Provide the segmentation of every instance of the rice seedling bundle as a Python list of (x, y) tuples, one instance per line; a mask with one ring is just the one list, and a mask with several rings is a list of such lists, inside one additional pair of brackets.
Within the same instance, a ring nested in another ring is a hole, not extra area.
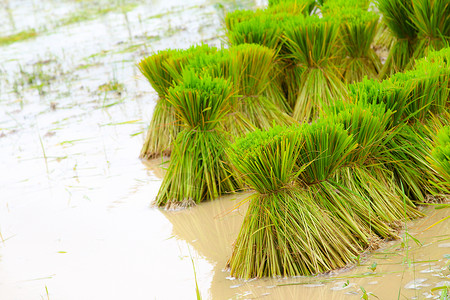
[(389, 128), (389, 119), (392, 114), (388, 109), (387, 113), (384, 105), (369, 105), (363, 102), (359, 102), (355, 104), (342, 103), (338, 112), (328, 116), (333, 122), (344, 125), (345, 129), (350, 133), (359, 145), (347, 158), (347, 166), (338, 170), (333, 180), (358, 196), (364, 201), (368, 202), (370, 211), (392, 227), (397, 228), (406, 220), (421, 216), (413, 204), (396, 185), (392, 185), (393, 174), (382, 165), (384, 153), (388, 142), (395, 134)]
[(401, 124), (403, 124), (405, 112), (407, 105), (407, 100), (410, 93), (411, 87), (402, 86), (391, 81), (387, 80), (380, 82), (376, 80), (364, 78), (361, 82), (348, 85), (349, 97), (355, 102), (361, 102), (371, 104), (384, 104), (387, 113), (389, 110), (391, 113), (389, 123), (389, 128), (392, 128)]
[(263, 129), (272, 127), (273, 123), (280, 125), (293, 123), (293, 121), (287, 114), (280, 110), (278, 105), (273, 100), (266, 97), (264, 93), (270, 81), (270, 76), (275, 56), (274, 50), (268, 48), (257, 44), (243, 44), (229, 48), (229, 60), (228, 65), (229, 75), (234, 88), (238, 97), (233, 99), (231, 113), (225, 125), (228, 131), (232, 132), (232, 136), (240, 136), (257, 128)]
[(290, 52), (286, 54), (286, 58), (291, 59), (293, 63), (293, 67), (292, 72), (287, 72), (287, 82), (292, 85), (288, 90), (296, 91), (294, 95), (289, 95), (295, 99), (295, 106), (293, 112), (293, 117), (299, 121), (316, 119), (323, 107), (330, 105), (333, 99), (342, 97), (345, 91), (343, 84), (341, 80), (339, 71), (334, 64), (338, 29), (339, 24), (331, 19), (312, 16), (307, 18), (301, 17), (292, 18), (284, 23), (286, 43), (286, 49)]
[(268, 77), (269, 83), (267, 86), (266, 93), (269, 98), (272, 99), (281, 110), (288, 113), (291, 111), (291, 107), (287, 102), (282, 86), (283, 79), (282, 74), (285, 63), (277, 56), (282, 46), (282, 28), (279, 23), (282, 16), (280, 15), (275, 18), (272, 14), (266, 13), (258, 13), (260, 14), (255, 14), (253, 18), (243, 21), (235, 25), (232, 30), (228, 31), (227, 34), (230, 45), (251, 44), (256, 44), (264, 46), (274, 50), (275, 52), (275, 56), (272, 63), (270, 76)]
[[(364, 80), (360, 83), (349, 85), (350, 94), (354, 101), (361, 101), (369, 103), (384, 103), (387, 109), (391, 110), (393, 114), (390, 121), (389, 128), (395, 128), (395, 133), (386, 145), (385, 155), (379, 159), (387, 170), (393, 174), (395, 187), (398, 195), (404, 194), (413, 201), (424, 202), (429, 195), (447, 193), (439, 184), (441, 180), (426, 158), (430, 148), (427, 144), (428, 137), (423, 133), (421, 120), (430, 115), (429, 111), (442, 111), (442, 95), (444, 100), (448, 98), (448, 90), (441, 85), (442, 76), (438, 74), (439, 67), (429, 65), (420, 70), (415, 70), (404, 73), (399, 73), (388, 80), (377, 82), (373, 80)], [(417, 77), (419, 73), (424, 71), (434, 75), (430, 77), (425, 75)], [(386, 178), (392, 177), (388, 173)]]
[(414, 58), (420, 58), (427, 55), (430, 50), (438, 50), (449, 46), (450, 38), (450, 2), (447, 0), (412, 0), (413, 11), (412, 9), (411, 19), (418, 31), (418, 39), (414, 55)]
[(307, 187), (316, 196), (315, 201), (325, 210), (329, 211), (339, 223), (352, 233), (358, 246), (364, 248), (372, 245), (373, 241), (382, 238), (392, 238), (397, 237), (392, 229), (375, 214), (371, 208), (369, 201), (361, 197), (333, 180), (335, 173), (344, 167), (348, 158), (357, 147), (355, 139), (344, 129), (342, 124), (335, 123), (331, 120), (321, 119), (314, 123), (301, 125), (300, 130), (305, 141), (299, 152), (297, 163), (298, 167), (305, 166), (303, 171), (297, 176), (300, 184)]
[(159, 97), (155, 107), (145, 141), (141, 151), (140, 157), (146, 159), (154, 158), (163, 155), (169, 155), (171, 151), (171, 145), (174, 140), (181, 129), (172, 106), (167, 100), (168, 89), (173, 86), (174, 82), (179, 81), (181, 77), (182, 66), (187, 63), (192, 56), (202, 53), (211, 53), (216, 51), (216, 48), (211, 48), (206, 45), (198, 45), (185, 50), (163, 50), (142, 60), (138, 65), (140, 70), (157, 92)]
[(229, 50), (225, 48), (220, 48), (217, 52), (211, 53), (204, 53), (194, 56), (189, 59), (188, 63), (184, 64), (182, 68), (184, 72), (185, 71), (190, 70), (194, 71), (198, 74), (207, 74), (214, 78), (223, 78), (228, 80), (230, 76), (229, 72), (229, 68), (230, 55)]
[(316, 5), (316, 0), (269, 0), (268, 11), (271, 13), (286, 12), (295, 15), (303, 15), (308, 16), (312, 14)]
[(324, 15), (340, 19), (340, 25), (339, 31), (340, 44), (343, 48), (343, 52), (341, 55), (343, 59), (343, 75), (347, 83), (357, 82), (362, 80), (366, 75), (370, 78), (377, 78), (379, 72), (382, 66), (379, 58), (375, 52), (371, 47), (377, 32), (379, 16), (375, 12), (370, 12), (361, 8), (350, 6), (351, 3), (343, 6), (340, 2), (328, 1), (322, 10)]
[(406, 94), (406, 104), (401, 116), (401, 122), (398, 126), (398, 133), (387, 144), (389, 149), (386, 166), (394, 172), (397, 185), (403, 188), (410, 199), (421, 202), (426, 201), (428, 197), (449, 192), (449, 188), (442, 185), (442, 179), (427, 158), (430, 148), (429, 142), (431, 138), (429, 131), (424, 125), (428, 123), (430, 118), (436, 115), (445, 115), (449, 96), (448, 82), (445, 67), (440, 63), (436, 63), (432, 60), (424, 59), (418, 63), (414, 69), (403, 73), (397, 73), (390, 78), (389, 82), (401, 87)]
[(235, 26), (241, 22), (246, 20), (250, 20), (261, 12), (260, 10), (255, 10), (257, 11), (251, 10), (235, 10), (235, 11), (227, 13), (225, 16), (225, 25), (227, 32), (229, 32), (233, 31)]
[(450, 186), (446, 185), (442, 185), (442, 177), (439, 173), (429, 161), (428, 157), (431, 150), (429, 133), (426, 132), (427, 128), (420, 123), (409, 125), (403, 126), (392, 140), (388, 144), (389, 149), (386, 167), (394, 172), (397, 185), (402, 187), (409, 198), (414, 201), (421, 202), (426, 202), (430, 197), (432, 198), (445, 194), (450, 194)]
[(249, 19), (241, 21), (233, 26), (232, 29), (227, 31), (227, 35), (230, 45), (238, 45), (246, 43), (249, 44), (258, 44), (278, 51), (282, 41), (282, 29), (279, 23), (280, 20), (271, 14), (265, 13), (255, 13), (253, 17)]
[(229, 164), (224, 153), (227, 139), (220, 129), (220, 124), (224, 119), (230, 109), (229, 102), (233, 92), (232, 87), (228, 81), (220, 78), (213, 78), (206, 74), (200, 77), (192, 71), (184, 71), (183, 76), (183, 82), (169, 89), (168, 100), (174, 108), (179, 119), (183, 124), (184, 130), (180, 132), (175, 140), (169, 166), (155, 201), (155, 205), (164, 206), (169, 209), (190, 206), (205, 200), (213, 200), (223, 193), (233, 191), (240, 186), (229, 171)]
[(445, 106), (448, 108), (450, 105), (449, 95), (450, 91), (450, 47), (443, 49), (439, 51), (433, 51), (429, 52), (428, 56), (417, 61), (416, 64), (415, 69), (422, 71), (426, 73), (428, 68), (435, 70), (439, 73), (439, 81), (437, 84), (440, 88), (440, 93), (435, 100), (435, 102), (438, 107), (433, 109), (433, 111), (438, 112), (443, 110), (441, 106)]
[(432, 151), (432, 156), (434, 164), (443, 177), (447, 180), (448, 185), (450, 182), (450, 126), (444, 126), (438, 133), (435, 139), (435, 146)]
[(445, 110), (448, 99), (448, 84), (443, 80), (442, 71), (442, 67), (438, 64), (429, 63), (427, 64), (422, 63), (414, 68), (415, 69), (403, 73), (399, 72), (391, 76), (390, 81), (410, 91), (407, 100), (407, 104), (403, 118), (407, 121), (412, 122), (417, 120), (422, 121), (426, 120), (429, 116), (430, 113), (437, 114)]
[(383, 16), (383, 20), (395, 37), (395, 41), (390, 50), (389, 54), (380, 74), (381, 78), (397, 72), (402, 71), (408, 66), (410, 59), (413, 55), (415, 50), (415, 45), (417, 41), (418, 30), (411, 18), (413, 14), (413, 0), (378, 0), (378, 7)]
[(331, 13), (338, 17), (337, 13), (341, 12), (345, 14), (348, 9), (352, 10), (353, 9), (367, 11), (369, 7), (371, 1), (369, 0), (326, 0), (328, 1), (323, 1), (321, 9), (322, 14), (329, 14)]
[(362, 250), (352, 243), (352, 236), (344, 226), (340, 226), (329, 214), (318, 206), (314, 199), (315, 194), (296, 185), (297, 174), (302, 171), (295, 165), (299, 155), (298, 151), (304, 141), (298, 129), (275, 127), (267, 131), (256, 131), (237, 141), (228, 152), (235, 168), (247, 185), (256, 190), (256, 194), (251, 196), (249, 207), (228, 264), (231, 270), (231, 275), (242, 278), (273, 276), (290, 276), (315, 274), (344, 266)]

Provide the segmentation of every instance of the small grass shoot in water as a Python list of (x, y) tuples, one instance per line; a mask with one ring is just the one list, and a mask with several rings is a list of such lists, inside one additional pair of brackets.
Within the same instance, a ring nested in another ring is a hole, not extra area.
[(38, 36), (38, 32), (34, 29), (32, 29), (28, 30), (22, 31), (12, 35), (0, 37), (0, 46), (3, 46), (11, 44), (17, 42), (22, 41), (33, 38), (37, 36)]

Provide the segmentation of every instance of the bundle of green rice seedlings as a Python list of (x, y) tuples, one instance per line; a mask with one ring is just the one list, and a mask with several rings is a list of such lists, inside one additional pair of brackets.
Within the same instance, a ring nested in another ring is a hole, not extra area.
[(357, 82), (362, 80), (366, 76), (370, 78), (377, 78), (380, 70), (382, 66), (379, 58), (375, 52), (371, 47), (377, 32), (379, 17), (375, 12), (370, 12), (366, 10), (356, 7), (340, 5), (340, 1), (329, 1), (324, 5), (323, 12), (324, 16), (331, 16), (339, 19), (341, 23), (339, 28), (340, 44), (343, 48), (343, 52), (341, 55), (343, 59), (343, 75), (347, 83)]
[(431, 152), (431, 156), (433, 160), (434, 165), (443, 177), (447, 180), (447, 184), (450, 183), (450, 126), (445, 126), (438, 132), (435, 141), (435, 145)]
[(174, 85), (174, 82), (179, 81), (181, 77), (182, 66), (187, 63), (192, 56), (204, 53), (212, 53), (216, 51), (216, 48), (212, 48), (207, 45), (197, 45), (184, 50), (163, 50), (142, 60), (138, 65), (140, 70), (157, 92), (159, 97), (155, 107), (145, 141), (141, 151), (140, 157), (146, 159), (154, 158), (163, 155), (169, 155), (171, 151), (171, 145), (180, 131), (181, 130), (172, 105), (167, 101), (168, 89)]
[(381, 104), (373, 105), (362, 102), (352, 103), (346, 103), (342, 102), (339, 108), (335, 113), (328, 116), (333, 122), (344, 125), (345, 129), (351, 134), (358, 144), (357, 148), (348, 156), (346, 166), (337, 171), (333, 180), (363, 199), (369, 202), (371, 211), (382, 220), (394, 228), (399, 228), (405, 221), (422, 215), (415, 208), (415, 206), (396, 185), (392, 185), (393, 174), (382, 165), (382, 160), (387, 142), (396, 134), (389, 127), (389, 120), (392, 113)]
[(437, 197), (440, 195), (449, 193), (449, 186), (442, 186), (442, 177), (435, 169), (428, 159), (430, 151), (429, 138), (424, 132), (426, 129), (421, 123), (410, 125), (404, 125), (387, 145), (388, 149), (386, 159), (385, 166), (394, 173), (395, 177), (394, 183), (402, 188), (407, 196), (413, 201), (421, 203), (426, 202), (431, 198)]
[(348, 85), (348, 90), (350, 101), (355, 102), (361, 102), (369, 104), (383, 104), (386, 110), (386, 113), (391, 112), (388, 128), (392, 128), (404, 123), (404, 117), (407, 106), (407, 101), (412, 88), (410, 86), (400, 85), (394, 82), (387, 80), (380, 82), (374, 79), (369, 79), (365, 78), (360, 82)]
[[(439, 51), (433, 51), (429, 52), (428, 56), (417, 61), (416, 64), (415, 69), (426, 74), (427, 73), (431, 73), (438, 72), (439, 80), (437, 84), (440, 89), (440, 94), (436, 95), (437, 99), (435, 99), (432, 109), (435, 113), (442, 112), (442, 106), (450, 107), (449, 97), (450, 89), (450, 46), (449, 48), (445, 48)], [(429, 69), (433, 71), (426, 71)]]
[(430, 113), (438, 114), (445, 110), (448, 99), (448, 85), (442, 75), (442, 69), (441, 65), (432, 63), (422, 63), (413, 69), (402, 73), (400, 72), (393, 75), (388, 79), (399, 86), (403, 86), (409, 93), (407, 100), (407, 105), (404, 114), (404, 120), (409, 122), (424, 121), (429, 118)]
[[(183, 71), (187, 71), (190, 70), (194, 71), (198, 74), (207, 74), (214, 78), (223, 78), (228, 80), (230, 76), (228, 68), (229, 66), (230, 55), (229, 50), (225, 48), (222, 48), (213, 53), (205, 53), (201, 55), (196, 55), (190, 58), (188, 62), (182, 66)], [(183, 72), (180, 73), (183, 74)]]
[[(150, 128), (159, 128), (163, 127), (167, 124), (172, 124), (176, 122), (172, 114), (164, 114), (164, 112), (167, 108), (166, 97), (168, 90), (172, 85), (173, 78), (172, 78), (167, 70), (164, 66), (164, 62), (171, 56), (176, 54), (177, 50), (167, 49), (159, 52), (142, 60), (141, 61), (138, 66), (143, 75), (145, 76), (153, 88), (158, 94), (159, 99), (155, 108), (150, 126)], [(152, 134), (152, 130), (148, 130), (147, 136), (139, 157), (147, 159), (157, 156), (164, 152), (164, 145), (169, 145), (172, 140), (173, 136), (159, 136)]]
[(280, 109), (278, 105), (270, 98), (266, 97), (265, 91), (270, 82), (271, 69), (273, 65), (275, 56), (274, 50), (268, 48), (257, 44), (243, 44), (229, 48), (229, 55), (230, 59), (227, 67), (231, 81), (238, 97), (233, 99), (231, 112), (225, 124), (228, 131), (232, 133), (232, 136), (241, 136), (248, 132), (252, 131), (256, 128), (262, 129), (272, 127), (274, 123), (278, 125), (293, 124), (292, 118)]
[(262, 13), (257, 14), (255, 13), (253, 17), (249, 19), (240, 21), (232, 26), (232, 30), (227, 30), (227, 35), (230, 45), (251, 44), (258, 44), (278, 51), (282, 41), (282, 29), (279, 25), (279, 18), (275, 18), (272, 14)]
[(411, 15), (413, 15), (413, 0), (378, 0), (378, 7), (383, 16), (383, 20), (395, 37), (395, 41), (390, 51), (386, 61), (380, 73), (380, 78), (383, 78), (397, 72), (402, 71), (407, 67), (414, 53), (417, 40), (418, 30), (411, 19)]
[(362, 9), (367, 11), (371, 2), (370, 0), (326, 0), (318, 1), (316, 0), (316, 5), (321, 6), (321, 10), (322, 14), (325, 10), (332, 8), (340, 10), (342, 7), (342, 9), (353, 8)]
[(235, 26), (243, 21), (249, 20), (261, 13), (261, 10), (235, 10), (235, 11), (227, 13), (224, 20), (226, 30), (229, 32), (233, 31)]
[(287, 101), (282, 87), (283, 77), (283, 71), (285, 64), (278, 56), (280, 50), (282, 45), (282, 29), (279, 23), (283, 16), (279, 14), (276, 18), (272, 14), (266, 13), (261, 13), (248, 20), (245, 20), (235, 25), (232, 30), (227, 32), (227, 34), (230, 45), (252, 44), (256, 44), (264, 46), (274, 50), (275, 52), (275, 56), (271, 68), (271, 72), (268, 79), (269, 83), (266, 90), (266, 95), (283, 111), (287, 113), (291, 113), (291, 108)]
[[(381, 103), (385, 104), (386, 108), (393, 112), (388, 127), (390, 129), (395, 128), (395, 133), (392, 137), (385, 145), (386, 150), (380, 158), (380, 166), (384, 166), (389, 171), (383, 180), (389, 182), (388, 178), (395, 178), (393, 182), (398, 195), (404, 194), (410, 199), (415, 202), (424, 202), (429, 194), (438, 194), (443, 192), (433, 186), (439, 182), (439, 178), (429, 163), (426, 158), (429, 151), (426, 140), (428, 139), (419, 128), (424, 127), (418, 121), (415, 129), (410, 125), (414, 124), (415, 116), (417, 116), (424, 110), (418, 105), (414, 105), (414, 102), (420, 103), (422, 97), (427, 97), (424, 95), (420, 96), (420, 88), (417, 87), (417, 80), (412, 80), (401, 82), (394, 77), (392, 80), (385, 80), (381, 83), (374, 80), (364, 80), (360, 83), (349, 85), (349, 91), (352, 101), (359, 101), (376, 104)], [(418, 110), (412, 110), (415, 106)], [(387, 172), (381, 172), (383, 175)]]
[(238, 140), (232, 145), (229, 154), (235, 168), (246, 183), (257, 192), (249, 198), (250, 204), (240, 231), (234, 246), (233, 252), (228, 264), (232, 276), (241, 278), (308, 275), (327, 271), (344, 266), (352, 260), (352, 256), (358, 255), (362, 249), (353, 244), (351, 233), (329, 214), (318, 206), (314, 199), (315, 194), (296, 186), (296, 177), (301, 170), (295, 166), (299, 155), (298, 150), (304, 141), (299, 131), (293, 128), (275, 127), (267, 131), (256, 131)]
[(291, 59), (293, 63), (292, 71), (287, 73), (287, 76), (293, 76), (287, 80), (293, 86), (287, 90), (297, 90), (293, 96), (295, 100), (295, 106), (293, 112), (293, 117), (299, 121), (316, 119), (323, 107), (330, 105), (334, 99), (343, 97), (345, 89), (340, 77), (341, 76), (338, 69), (334, 64), (336, 49), (337, 36), (339, 24), (332, 19), (326, 18), (320, 18), (316, 16), (306, 17), (298, 17), (292, 18), (284, 23), (286, 49), (290, 52), (286, 54), (286, 58)]
[(286, 12), (295, 15), (303, 15), (308, 16), (312, 14), (316, 6), (316, 0), (269, 0), (268, 6), (268, 10), (271, 14), (281, 12)]
[(233, 92), (231, 84), (226, 80), (219, 78), (213, 78), (206, 74), (201, 77), (193, 72), (185, 71), (183, 75), (183, 82), (169, 89), (168, 100), (174, 108), (179, 119), (183, 124), (184, 130), (178, 134), (174, 144), (169, 166), (155, 201), (155, 205), (170, 209), (186, 207), (200, 203), (201, 201), (214, 199), (223, 193), (236, 190), (240, 185), (230, 173), (228, 160), (225, 156), (224, 150), (227, 145), (227, 138), (220, 129), (220, 125), (229, 111), (230, 98)]
[(418, 31), (418, 39), (414, 55), (415, 59), (428, 55), (430, 50), (439, 50), (448, 46), (450, 42), (450, 4), (448, 0), (412, 0), (413, 10), (410, 18)]
[(363, 248), (371, 246), (378, 238), (395, 238), (396, 234), (372, 209), (370, 201), (364, 198), (333, 180), (335, 175), (344, 165), (357, 146), (355, 139), (339, 124), (327, 119), (320, 119), (316, 122), (311, 124), (305, 124), (299, 127), (305, 141), (297, 159), (297, 166), (306, 166), (303, 171), (298, 175), (298, 179), (302, 185), (307, 186), (317, 195), (316, 202), (324, 209), (328, 211), (348, 229), (357, 240), (359, 246)]

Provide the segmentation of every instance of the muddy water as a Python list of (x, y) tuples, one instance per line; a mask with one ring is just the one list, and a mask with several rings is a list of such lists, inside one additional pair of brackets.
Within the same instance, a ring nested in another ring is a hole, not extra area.
[[(156, 160), (144, 164), (137, 159), (153, 109), (156, 95), (138, 72), (136, 64), (141, 58), (155, 50), (171, 47), (185, 48), (195, 43), (204, 42), (218, 45), (222, 34), (220, 20), (225, 10), (258, 6), (260, 1), (192, 1), (160, 0), (150, 1), (0, 0), (0, 37), (32, 29), (37, 33), (36, 37), (0, 47), (0, 299), (195, 299), (196, 280), (204, 299), (359, 299), (362, 294), (360, 286), (382, 299), (431, 298), (431, 289), (449, 280), (448, 260), (450, 237), (449, 221), (443, 222), (427, 230), (430, 225), (448, 215), (448, 210), (428, 210), (430, 217), (408, 225), (408, 233), (420, 240), (423, 245), (419, 247), (411, 238), (401, 247), (401, 241), (385, 245), (385, 249), (361, 260), (362, 266), (339, 272), (332, 277), (256, 280), (247, 282), (230, 278), (224, 267), (246, 210), (246, 204), (238, 205), (246, 195), (231, 196), (184, 211), (170, 213), (149, 207), (159, 188), (163, 171)], [(367, 269), (374, 262), (379, 263), (374, 272)]]

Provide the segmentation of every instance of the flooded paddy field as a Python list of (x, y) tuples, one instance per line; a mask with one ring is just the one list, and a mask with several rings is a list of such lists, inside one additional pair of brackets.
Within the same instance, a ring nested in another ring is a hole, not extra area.
[(138, 159), (157, 96), (136, 66), (141, 59), (155, 51), (167, 48), (186, 48), (197, 43), (220, 45), (224, 33), (221, 21), (226, 10), (261, 7), (262, 1), (169, 1), (0, 0), (0, 204), (0, 300), (37, 299), (196, 299), (196, 283), (203, 299), (358, 299), (439, 299), (440, 287), (450, 283), (450, 220), (444, 220), (449, 214), (449, 208), (424, 207), (427, 217), (408, 224), (400, 240), (387, 243), (379, 250), (359, 258), (359, 265), (321, 276), (283, 279), (236, 280), (224, 269), (246, 210), (246, 203), (240, 204), (247, 194), (230, 196), (183, 211), (169, 212), (150, 207), (162, 181), (161, 159), (143, 163)]

